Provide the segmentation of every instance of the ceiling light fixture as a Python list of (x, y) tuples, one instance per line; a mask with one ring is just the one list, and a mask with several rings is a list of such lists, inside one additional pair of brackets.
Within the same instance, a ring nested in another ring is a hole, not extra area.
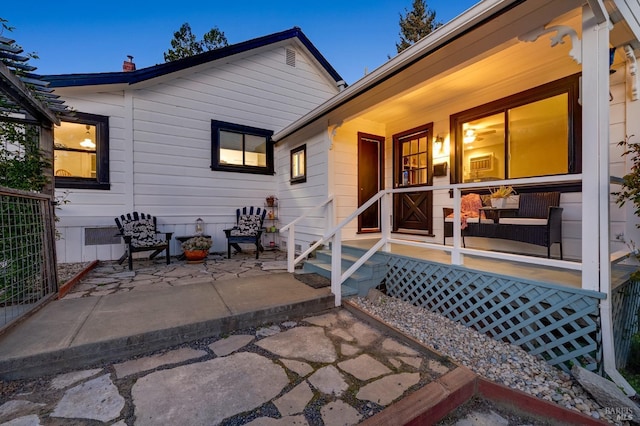
[(80, 146), (84, 147), (85, 148), (92, 149), (96, 147), (96, 145), (91, 139), (90, 134), (90, 130), (89, 132), (90, 126), (86, 124), (86, 133), (85, 138), (84, 140), (80, 142)]
[(476, 133), (474, 129), (470, 128), (464, 130), (463, 137), (463, 142), (466, 144), (474, 142), (476, 139)]

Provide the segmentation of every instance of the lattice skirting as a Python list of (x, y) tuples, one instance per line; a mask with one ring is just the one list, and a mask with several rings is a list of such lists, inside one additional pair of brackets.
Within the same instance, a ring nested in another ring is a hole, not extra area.
[(611, 301), (612, 317), (616, 362), (616, 368), (624, 368), (628, 360), (630, 349), (631, 336), (639, 331), (640, 311), (640, 281), (627, 281), (627, 282), (612, 290)]
[(539, 355), (553, 365), (567, 371), (576, 363), (592, 371), (600, 372), (602, 365), (602, 345), (599, 306), (599, 300), (605, 297), (604, 293), (571, 288), (502, 275), (473, 270), (460, 266), (440, 264), (396, 255), (389, 255), (386, 283), (388, 294), (430, 310), (499, 340), (517, 345), (534, 355)]

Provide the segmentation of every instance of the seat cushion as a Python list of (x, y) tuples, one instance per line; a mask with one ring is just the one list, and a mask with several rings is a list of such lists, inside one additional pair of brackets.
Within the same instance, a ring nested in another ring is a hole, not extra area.
[(512, 218), (508, 217), (499, 219), (499, 224), (512, 225), (536, 225), (543, 226), (547, 225), (547, 219), (533, 218)]
[(494, 222), (494, 220), (492, 219), (488, 219), (476, 217), (470, 217), (466, 219), (466, 220), (468, 224), (471, 223), (475, 224), (479, 223), (486, 224), (493, 224)]
[(256, 236), (258, 232), (261, 227), (261, 215), (241, 215), (238, 220), (238, 224), (235, 228), (230, 231), (230, 236)]
[(159, 243), (163, 243), (163, 241), (157, 239), (154, 223), (152, 219), (139, 219), (137, 220), (123, 220), (122, 226), (124, 235), (131, 237), (131, 244), (135, 247), (148, 247), (157, 245)]

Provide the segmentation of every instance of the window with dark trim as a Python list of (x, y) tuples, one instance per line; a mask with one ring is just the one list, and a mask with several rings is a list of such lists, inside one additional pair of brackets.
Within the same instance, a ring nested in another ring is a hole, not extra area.
[(578, 102), (579, 90), (579, 75), (573, 75), (451, 116), (452, 139), (455, 143), (451, 161), (455, 166), (455, 172), (451, 174), (453, 183), (487, 181), (515, 178), (570, 174), (581, 173), (581, 108)]
[(290, 150), (290, 183), (294, 184), (306, 182), (306, 144), (305, 144)]
[(212, 132), (212, 170), (247, 173), (274, 174), (274, 164), (273, 143), (270, 139), (274, 131), (220, 121), (212, 120), (211, 124)]
[(74, 120), (68, 121), (62, 120), (60, 125), (54, 127), (54, 175), (56, 188), (93, 189), (106, 190), (110, 189), (109, 174), (109, 118), (105, 116), (78, 112), (74, 116)]

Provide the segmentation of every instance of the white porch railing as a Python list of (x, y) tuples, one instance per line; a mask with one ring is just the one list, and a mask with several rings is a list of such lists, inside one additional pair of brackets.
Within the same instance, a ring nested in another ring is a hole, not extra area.
[[(564, 183), (573, 183), (581, 181), (583, 175), (578, 175), (556, 176), (502, 180), (489, 185), (485, 182), (440, 185), (436, 186), (400, 188), (382, 190), (375, 195), (333, 228), (329, 228), (322, 238), (296, 258), (295, 253), (295, 225), (315, 210), (334, 205), (332, 196), (297, 219), (281, 228), (281, 232), (288, 231), (288, 271), (293, 272), (296, 265), (317, 247), (330, 241), (332, 262), (331, 269), (331, 290), (335, 297), (335, 306), (341, 306), (341, 285), (372, 256), (379, 250), (389, 252), (389, 243), (450, 252), (451, 263), (455, 265), (464, 265), (463, 255), (467, 254), (479, 257), (490, 258), (574, 270), (582, 270), (582, 262), (569, 261), (466, 248), (462, 247), (460, 208), (461, 191), (500, 185), (538, 185)], [(417, 235), (411, 240), (392, 238), (391, 233), (392, 209), (392, 194), (412, 192), (441, 191), (453, 190), (454, 221), (453, 245), (451, 246), (416, 240), (422, 237)], [(377, 201), (381, 203), (381, 225), (380, 240), (349, 268), (343, 274), (341, 269), (342, 229)]]

